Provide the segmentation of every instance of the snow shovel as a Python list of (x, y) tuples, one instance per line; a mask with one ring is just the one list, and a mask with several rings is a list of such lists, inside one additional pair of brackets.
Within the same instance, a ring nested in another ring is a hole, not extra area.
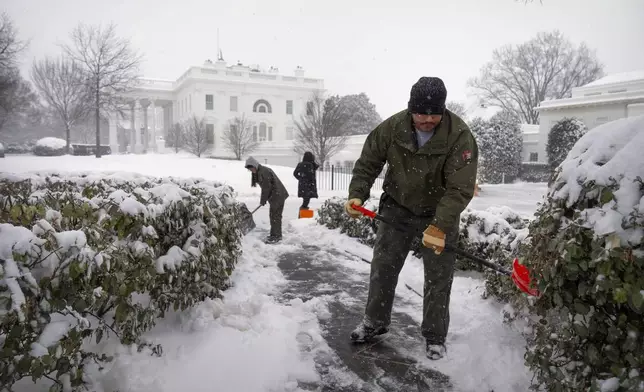
[(253, 214), (262, 206), (259, 206), (252, 211), (252, 212), (248, 209), (246, 205), (242, 203), (240, 207), (242, 215), (239, 225), (243, 235), (247, 234), (256, 227), (253, 217)]
[[(528, 269), (524, 265), (520, 264), (517, 258), (514, 258), (512, 272), (502, 267), (467, 252), (450, 244), (446, 243), (444, 249), (501, 273), (510, 277), (518, 288), (523, 292), (532, 296), (539, 296), (539, 291), (535, 288), (530, 288), (530, 274)], [(413, 229), (407, 226), (393, 222), (372, 211), (361, 206), (352, 205), (353, 208), (369, 218), (381, 221), (403, 231), (412, 231)]]

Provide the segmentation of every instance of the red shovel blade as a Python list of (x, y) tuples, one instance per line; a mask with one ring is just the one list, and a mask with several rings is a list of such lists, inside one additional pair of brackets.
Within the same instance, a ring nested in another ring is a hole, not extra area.
[(512, 274), (511, 277), (516, 286), (522, 291), (527, 294), (533, 296), (538, 296), (540, 295), (539, 291), (535, 288), (531, 288), (531, 280), (529, 271), (527, 267), (519, 263), (518, 258), (515, 258), (513, 262)]

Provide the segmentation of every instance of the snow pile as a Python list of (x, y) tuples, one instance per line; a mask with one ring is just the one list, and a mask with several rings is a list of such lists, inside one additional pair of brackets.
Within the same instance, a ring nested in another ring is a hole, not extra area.
[[(89, 381), (79, 369), (93, 362), (104, 363), (109, 359), (82, 340), (89, 338), (99, 344), (104, 337), (157, 354), (161, 352), (160, 348), (140, 338), (170, 309), (185, 309), (207, 298), (217, 298), (229, 284), (229, 277), (241, 254), (240, 208), (230, 187), (203, 180), (178, 180), (114, 174), (105, 178), (97, 176), (15, 175), (1, 174), (0, 179), (0, 216), (9, 223), (0, 224), (0, 258), (3, 262), (0, 268), (0, 331), (9, 332), (4, 341), (4, 347), (14, 347), (15, 355), (0, 357), (2, 385), (11, 385), (25, 377), (54, 377), (62, 384), (82, 384)], [(69, 365), (59, 358), (70, 358)]]
[(167, 316), (165, 322), (146, 334), (146, 339), (162, 344), (165, 356), (157, 358), (120, 346), (110, 347), (116, 359), (106, 373), (96, 377), (105, 391), (117, 390), (145, 392), (167, 392), (183, 390), (202, 392), (215, 390), (228, 391), (283, 391), (304, 392), (297, 385), (316, 383), (320, 381), (314, 360), (318, 355), (329, 352), (317, 319), (325, 316), (326, 304), (321, 298), (305, 301), (294, 299), (280, 304), (277, 299), (280, 287), (287, 282), (278, 267), (276, 249), (264, 244), (251, 234), (243, 239), (244, 253), (231, 277), (232, 287), (224, 292), (222, 299), (208, 299), (189, 310)]
[(644, 115), (611, 122), (590, 130), (574, 146), (558, 168), (544, 204), (536, 213), (536, 219), (530, 224), (528, 242), (521, 256), (537, 281), (542, 297), (530, 304), (529, 310), (535, 318), (526, 360), (536, 373), (535, 383), (549, 390), (586, 390), (592, 386), (606, 390), (636, 390), (644, 385), (644, 377), (639, 373), (644, 359), (644, 290), (644, 153)]

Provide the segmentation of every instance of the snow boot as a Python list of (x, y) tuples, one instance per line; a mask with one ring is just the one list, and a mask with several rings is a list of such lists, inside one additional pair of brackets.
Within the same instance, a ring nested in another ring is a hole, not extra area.
[(446, 353), (446, 348), (444, 344), (436, 344), (429, 341), (426, 341), (426, 357), (432, 360), (438, 360), (444, 357)]
[(370, 340), (376, 336), (384, 334), (388, 332), (388, 329), (385, 327), (373, 327), (370, 323), (363, 321), (352, 331), (350, 337), (353, 342), (358, 343), (363, 343)]
[(275, 244), (281, 241), (283, 239), (280, 237), (268, 236), (264, 241), (265, 244)]

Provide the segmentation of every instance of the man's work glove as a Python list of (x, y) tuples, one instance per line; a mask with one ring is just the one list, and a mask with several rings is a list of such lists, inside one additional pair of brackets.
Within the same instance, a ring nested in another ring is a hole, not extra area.
[(446, 236), (444, 232), (439, 228), (431, 224), (423, 233), (423, 239), (422, 241), (424, 246), (433, 249), (437, 255), (441, 254), (445, 247), (445, 240)]
[(363, 215), (362, 214), (362, 213), (353, 208), (352, 209), (352, 205), (362, 206), (363, 201), (357, 198), (352, 198), (354, 199), (349, 199), (345, 204), (345, 210), (347, 213), (351, 218), (356, 219)]

